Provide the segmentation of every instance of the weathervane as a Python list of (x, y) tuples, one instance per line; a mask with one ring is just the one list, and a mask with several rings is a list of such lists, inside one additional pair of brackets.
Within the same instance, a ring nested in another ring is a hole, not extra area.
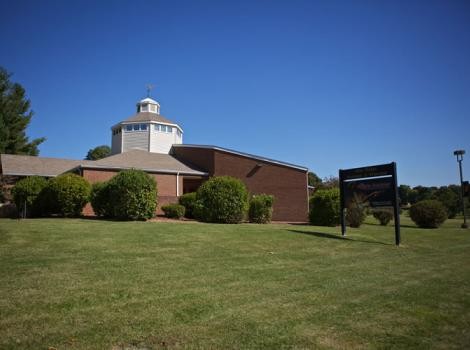
[(147, 97), (150, 97), (150, 93), (152, 89), (153, 91), (154, 85), (150, 84), (149, 84), (146, 85), (147, 93)]

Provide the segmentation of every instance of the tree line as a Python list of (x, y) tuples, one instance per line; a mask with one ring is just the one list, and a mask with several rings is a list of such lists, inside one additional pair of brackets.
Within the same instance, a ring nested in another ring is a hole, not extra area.
[[(417, 186), (413, 187), (403, 184), (398, 188), (401, 207), (405, 208), (418, 202), (425, 200), (437, 200), (443, 204), (447, 211), (449, 218), (454, 218), (457, 214), (461, 213), (460, 186), (452, 184), (447, 186), (439, 186), (441, 187), (432, 186), (428, 187), (424, 186)], [(339, 187), (339, 181), (337, 177), (332, 176), (322, 179), (313, 172), (308, 172), (308, 182), (309, 186), (313, 186), (315, 190), (319, 189)], [(468, 198), (466, 198), (466, 206), (468, 207), (470, 203)]]

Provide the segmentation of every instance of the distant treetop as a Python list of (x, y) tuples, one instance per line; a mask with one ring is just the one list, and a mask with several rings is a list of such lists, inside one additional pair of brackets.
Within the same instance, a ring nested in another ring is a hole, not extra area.
[(101, 145), (89, 150), (85, 159), (88, 160), (98, 160), (104, 158), (105, 158), (111, 155), (111, 149), (109, 146), (105, 145)]

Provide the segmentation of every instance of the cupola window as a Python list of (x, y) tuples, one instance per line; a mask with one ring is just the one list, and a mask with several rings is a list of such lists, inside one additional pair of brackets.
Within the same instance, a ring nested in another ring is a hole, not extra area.
[(126, 132), (135, 131), (144, 131), (148, 130), (148, 124), (127, 124), (125, 127)]

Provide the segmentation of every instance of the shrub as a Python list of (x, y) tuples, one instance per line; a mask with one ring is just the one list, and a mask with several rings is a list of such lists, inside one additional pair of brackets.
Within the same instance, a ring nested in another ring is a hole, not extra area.
[(47, 187), (42, 191), (41, 198), (41, 205), (44, 205), (46, 213), (59, 214), (66, 217), (73, 217), (80, 216), (83, 208), (90, 198), (91, 186), (87, 180), (78, 175), (70, 173), (66, 173), (50, 180)]
[(151, 218), (154, 216), (157, 205), (157, 185), (153, 177), (140, 170), (133, 169), (121, 171), (108, 182), (109, 187), (108, 191), (110, 206), (110, 216), (116, 218), (123, 220), (142, 220)]
[(412, 220), (416, 223), (416, 225), (422, 228), (436, 228), (440, 226), (447, 218), (447, 213), (446, 209), (442, 204), (442, 203), (436, 200), (423, 200), (411, 206), (410, 211), (410, 216)]
[(204, 208), (203, 204), (201, 200), (196, 199), (192, 208), (192, 214), (194, 219), (203, 221), (204, 209)]
[(392, 211), (391, 210), (381, 209), (377, 209), (379, 210), (374, 210), (372, 214), (373, 214), (374, 218), (378, 220), (380, 223), (380, 225), (385, 226), (391, 221), (394, 215)]
[(274, 198), (272, 195), (260, 194), (258, 195), (254, 195), (251, 199), (249, 203), (249, 221), (251, 222), (264, 224), (270, 222), (272, 218)]
[(12, 189), (12, 194), (14, 202), (19, 213), (24, 213), (25, 216), (35, 216), (39, 215), (41, 211), (41, 207), (40, 203), (39, 196), (42, 190), (46, 187), (48, 183), (46, 179), (42, 177), (38, 176), (30, 176), (32, 177), (27, 177), (18, 181)]
[(109, 182), (99, 182), (93, 184), (90, 197), (90, 201), (94, 212), (96, 216), (113, 217), (113, 212), (112, 201), (110, 195), (110, 187)]
[(359, 228), (364, 221), (366, 216), (366, 213), (364, 209), (361, 205), (354, 205), (347, 208), (345, 220), (350, 227), (357, 228)]
[(190, 192), (192, 193), (188, 193), (181, 195), (178, 199), (179, 204), (185, 207), (185, 217), (188, 218), (194, 218), (194, 208), (196, 204), (196, 196), (197, 196), (196, 192)]
[(247, 210), (248, 204), (248, 193), (244, 183), (235, 178), (227, 176), (213, 177), (200, 186), (197, 192), (197, 199), (200, 204), (200, 208), (199, 219), (209, 222), (228, 223), (238, 223), (243, 220)]
[(174, 203), (175, 204), (170, 204), (162, 206), (161, 208), (164, 213), (166, 217), (170, 218), (181, 219), (185, 214), (185, 207), (182, 205)]
[(321, 189), (316, 191), (310, 199), (310, 208), (309, 217), (310, 223), (314, 225), (327, 226), (334, 226), (340, 223), (340, 213), (339, 190), (338, 188), (333, 188), (329, 189)]

